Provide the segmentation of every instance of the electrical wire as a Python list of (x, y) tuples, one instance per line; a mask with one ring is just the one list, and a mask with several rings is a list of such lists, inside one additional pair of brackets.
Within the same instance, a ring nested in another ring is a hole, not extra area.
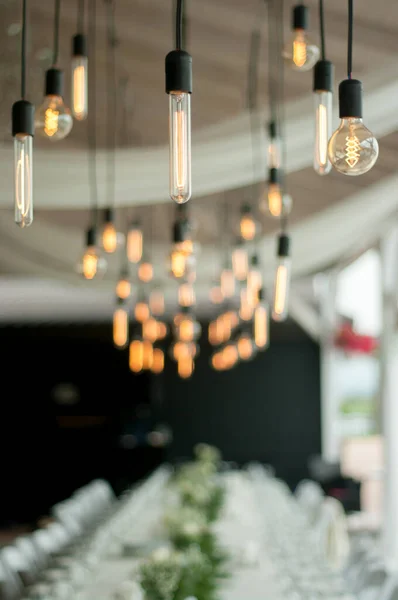
[(23, 0), (22, 5), (22, 28), (21, 51), (21, 98), (25, 100), (26, 90), (26, 73), (27, 51), (27, 46), (26, 42), (27, 34), (27, 0)]
[(276, 34), (276, 40), (275, 53), (277, 62), (278, 84), (278, 98), (277, 102), (278, 110), (278, 116), (277, 120), (280, 133), (281, 143), (281, 160), (282, 166), (281, 170), (282, 188), (282, 208), (280, 220), (281, 231), (285, 232), (288, 225), (288, 216), (286, 212), (283, 208), (283, 198), (287, 191), (287, 179), (286, 175), (287, 167), (287, 153), (288, 155), (286, 131), (285, 96), (285, 64), (282, 55), (282, 50), (284, 45), (283, 34), (283, 27), (284, 5), (283, 0), (278, 0), (277, 5), (279, 10), (276, 14), (276, 24), (275, 28)]
[(96, 132), (97, 128), (96, 93), (96, 6), (96, 0), (90, 0), (89, 9), (90, 9), (89, 30), (90, 60), (90, 65), (89, 74), (92, 90), (90, 104), (90, 109), (88, 121), (88, 126), (89, 164), (89, 177), (90, 199), (92, 227), (98, 227), (98, 192), (97, 169), (97, 137)]
[(85, 7), (85, 0), (78, 0), (77, 21), (77, 33), (83, 33), (84, 29), (84, 25)]
[(54, 30), (53, 53), (53, 66), (56, 66), (58, 62), (59, 52), (59, 36), (60, 18), (61, 0), (55, 0), (54, 21)]
[(324, 2), (323, 0), (319, 0), (319, 19), (320, 29), (321, 51), (321, 57), (323, 61), (326, 59), (325, 35), (324, 18)]
[(116, 159), (115, 155), (116, 151), (116, 133), (117, 129), (116, 124), (117, 117), (116, 110), (117, 101), (116, 64), (115, 50), (116, 46), (115, 11), (114, 0), (106, 0), (107, 10), (107, 46), (108, 50), (107, 63), (107, 159), (107, 203), (109, 207), (114, 207), (115, 201), (115, 175)]
[(275, 54), (276, 38), (275, 15), (272, 10), (272, 0), (265, 0), (268, 11), (267, 17), (268, 15), (268, 94), (270, 113), (270, 122), (275, 123), (277, 122), (277, 91), (276, 63)]
[(348, 41), (347, 64), (347, 73), (348, 79), (352, 79), (352, 64), (353, 42), (353, 0), (348, 0)]
[(184, 6), (183, 0), (177, 0), (176, 13), (176, 50), (182, 50), (183, 33), (183, 10)]

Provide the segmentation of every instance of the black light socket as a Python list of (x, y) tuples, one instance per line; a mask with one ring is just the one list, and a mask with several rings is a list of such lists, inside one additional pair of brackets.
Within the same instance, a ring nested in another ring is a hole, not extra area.
[(346, 79), (341, 82), (339, 86), (339, 112), (340, 118), (362, 118), (363, 114), (362, 99), (363, 86), (361, 81), (353, 79)]
[(86, 246), (88, 247), (97, 245), (96, 244), (96, 228), (94, 227), (92, 227), (88, 229), (86, 235)]
[(190, 54), (182, 50), (173, 50), (167, 54), (165, 61), (165, 70), (166, 80), (165, 85), (167, 95), (172, 92), (179, 92), (192, 93), (192, 58)]
[(13, 104), (12, 109), (12, 136), (15, 136), (19, 134), (25, 134), (34, 137), (34, 116), (35, 110), (33, 104), (25, 100), (19, 100)]
[(256, 267), (259, 265), (259, 258), (258, 254), (252, 254), (250, 262), (251, 266)]
[(246, 215), (251, 214), (252, 210), (250, 205), (246, 203), (242, 205), (241, 209), (241, 213), (242, 215)]
[(184, 221), (176, 221), (173, 226), (173, 244), (177, 244), (181, 243), (185, 241), (187, 237), (187, 231), (186, 222)]
[(295, 30), (299, 29), (303, 30), (307, 30), (309, 26), (309, 11), (308, 7), (303, 4), (300, 4), (293, 7), (293, 14), (292, 25)]
[(270, 121), (268, 124), (268, 130), (269, 136), (271, 139), (275, 139), (278, 135), (278, 130), (276, 121)]
[(334, 75), (334, 66), (332, 62), (327, 60), (320, 60), (315, 64), (313, 72), (313, 91), (322, 91), (331, 92), (333, 91)]
[(265, 300), (266, 298), (265, 291), (263, 287), (261, 287), (258, 292), (258, 298), (260, 302)]
[(51, 68), (46, 71), (45, 88), (45, 95), (47, 96), (51, 95), (63, 97), (64, 83), (64, 74), (62, 70), (54, 68)]
[(280, 170), (276, 168), (272, 168), (269, 170), (269, 174), (268, 183), (271, 184), (279, 184), (281, 181), (281, 177)]
[(283, 233), (279, 235), (278, 242), (278, 257), (288, 257), (290, 254), (290, 237)]
[(104, 210), (104, 223), (113, 223), (115, 215), (114, 210), (114, 209), (109, 207)]
[(82, 56), (86, 57), (87, 55), (87, 39), (85, 35), (81, 34), (77, 34), (73, 37), (72, 42), (72, 55), (75, 56)]

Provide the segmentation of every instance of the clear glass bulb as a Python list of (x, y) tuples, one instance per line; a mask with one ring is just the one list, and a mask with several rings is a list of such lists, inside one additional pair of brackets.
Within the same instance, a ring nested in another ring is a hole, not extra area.
[(290, 257), (278, 257), (275, 277), (273, 306), (272, 317), (274, 321), (280, 322), (286, 320), (288, 313), (288, 306), (290, 286), (291, 265), (291, 261)]
[(257, 347), (258, 348), (263, 350), (269, 346), (269, 309), (268, 304), (264, 301), (263, 301), (257, 305), (254, 312), (254, 340)]
[(315, 133), (314, 156), (314, 169), (318, 174), (323, 175), (329, 173), (331, 169), (331, 164), (328, 157), (328, 143), (332, 133), (332, 92), (322, 90), (314, 92), (315, 112)]
[(137, 263), (141, 260), (143, 251), (143, 234), (141, 230), (138, 225), (133, 225), (130, 229), (127, 236), (127, 256), (129, 261), (133, 263)]
[(107, 265), (106, 260), (101, 256), (99, 252), (95, 246), (88, 246), (85, 251), (83, 255), (81, 260), (77, 266), (78, 272), (82, 274), (86, 280), (91, 280), (97, 278), (101, 276), (105, 273)]
[(303, 71), (307, 71), (311, 69), (319, 59), (320, 52), (318, 47), (310, 41), (306, 32), (304, 29), (295, 29), (292, 34), (292, 36), (285, 46), (283, 56), (288, 66), (294, 70)]
[(372, 168), (378, 158), (379, 148), (377, 140), (373, 135), (364, 125), (361, 118), (342, 118), (339, 128), (335, 131), (330, 139), (328, 147), (328, 153), (329, 159), (335, 169), (341, 173), (352, 176), (364, 174)]
[(128, 317), (128, 311), (123, 308), (118, 308), (114, 311), (113, 322), (113, 340), (116, 347), (121, 348), (126, 347), (128, 340), (128, 332), (129, 328)]
[(32, 166), (33, 150), (33, 140), (32, 136), (24, 134), (17, 134), (14, 138), (14, 176), (15, 198), (15, 222), (22, 228), (29, 226), (33, 221), (33, 170)]
[(86, 56), (73, 56), (71, 65), (72, 81), (71, 79), (72, 101), (72, 114), (77, 120), (81, 121), (86, 119), (88, 112), (88, 60)]
[(191, 120), (190, 93), (178, 92), (169, 93), (169, 128), (170, 150), (170, 195), (173, 200), (179, 204), (187, 202), (191, 196)]
[(63, 140), (70, 132), (73, 125), (73, 119), (69, 110), (64, 104), (63, 98), (61, 96), (53, 95), (46, 96), (42, 105), (37, 109), (35, 117), (35, 130), (44, 138), (54, 141)]

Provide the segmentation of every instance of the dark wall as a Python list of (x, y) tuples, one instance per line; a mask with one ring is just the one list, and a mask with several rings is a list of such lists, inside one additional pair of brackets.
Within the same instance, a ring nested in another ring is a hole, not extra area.
[(294, 326), (277, 325), (273, 329), (273, 342), (267, 351), (259, 354), (253, 361), (239, 365), (229, 372), (216, 372), (209, 367), (210, 347), (202, 342), (202, 350), (192, 379), (187, 381), (179, 379), (172, 364), (168, 364), (165, 381), (166, 415), (173, 431), (174, 441), (171, 451), (172, 458), (190, 455), (193, 443), (203, 441), (214, 444), (221, 449), (225, 458), (242, 464), (248, 461), (257, 460), (273, 465), (280, 476), (293, 486), (307, 474), (307, 457), (320, 452), (320, 406), (319, 347)]

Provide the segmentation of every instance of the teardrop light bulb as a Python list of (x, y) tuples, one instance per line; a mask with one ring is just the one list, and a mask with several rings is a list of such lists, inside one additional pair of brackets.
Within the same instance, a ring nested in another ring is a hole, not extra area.
[(308, 71), (314, 66), (318, 59), (320, 54), (319, 48), (309, 39), (307, 34), (309, 13), (308, 8), (304, 5), (300, 4), (293, 7), (293, 31), (291, 37), (285, 46), (283, 54), (285, 60), (289, 67), (294, 70), (303, 71)]
[(314, 169), (319, 175), (324, 175), (330, 172), (332, 166), (329, 160), (328, 153), (328, 143), (332, 133), (332, 114), (333, 66), (331, 62), (326, 60), (319, 60), (314, 68), (314, 92), (315, 126), (314, 161), (313, 163)]
[(39, 135), (51, 141), (58, 141), (64, 139), (71, 131), (73, 124), (73, 119), (69, 109), (65, 106), (63, 98), (63, 73), (60, 69), (51, 68), (46, 73), (46, 92), (44, 101), (40, 107), (36, 110), (35, 121), (35, 128)]

